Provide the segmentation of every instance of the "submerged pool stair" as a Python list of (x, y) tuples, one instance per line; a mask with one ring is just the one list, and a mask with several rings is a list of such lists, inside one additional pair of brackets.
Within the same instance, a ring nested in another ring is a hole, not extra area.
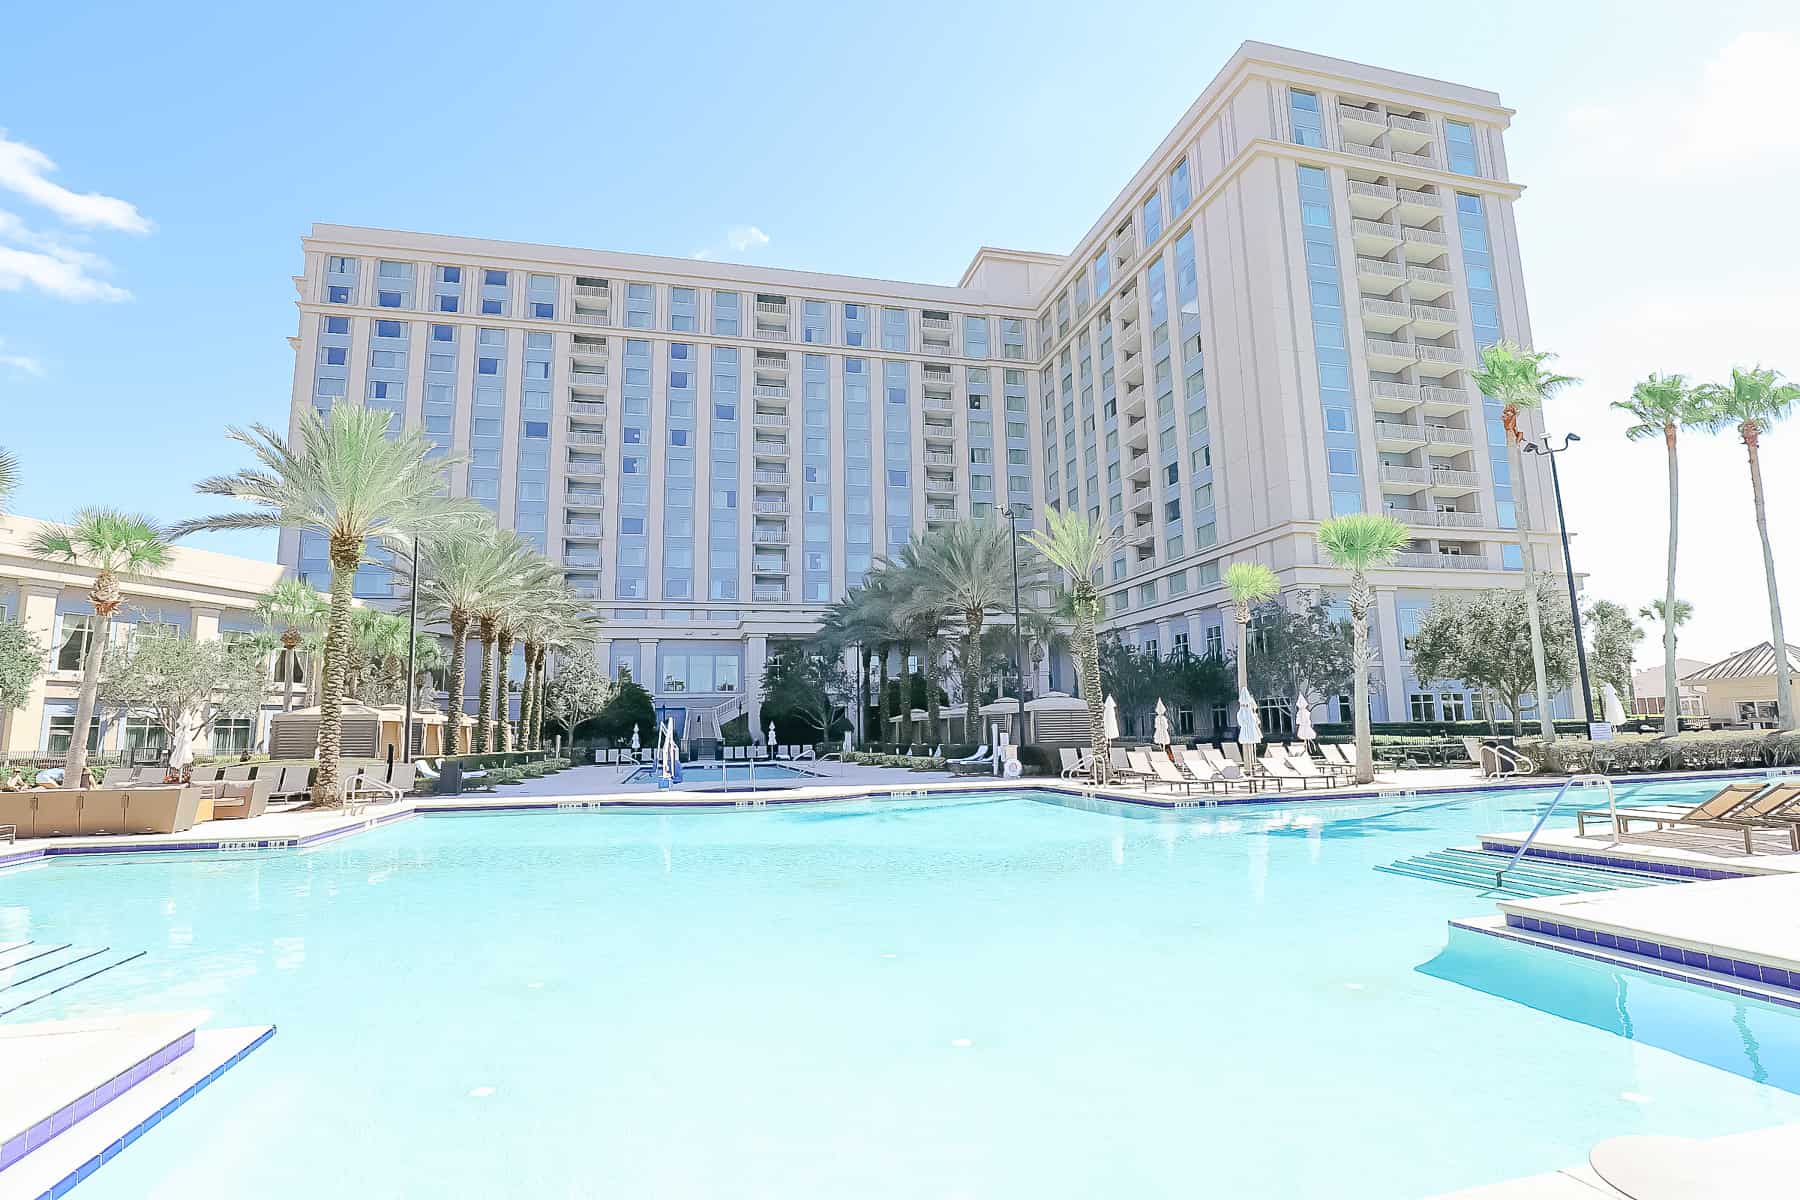
[(59, 994), (144, 956), (144, 951), (121, 951), (106, 947), (86, 947), (65, 943), (26, 941), (0, 944), (0, 1018), (5, 1018), (41, 1001)]
[[(1566, 862), (1526, 856), (1513, 865), (1513, 852), (1451, 848), (1406, 858), (1374, 869), (1387, 873), (1472, 888), (1498, 897), (1515, 899), (1614, 890), (1683, 881), (1679, 878), (1650, 872)], [(1503, 883), (1496, 887), (1496, 878), (1504, 871)]]

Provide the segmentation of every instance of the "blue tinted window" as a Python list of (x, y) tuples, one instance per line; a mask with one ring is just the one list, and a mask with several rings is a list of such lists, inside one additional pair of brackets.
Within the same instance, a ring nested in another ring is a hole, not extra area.
[(345, 365), (347, 360), (347, 349), (343, 347), (327, 347), (325, 351), (325, 363), (329, 365)]
[(1290, 88), (1290, 112), (1293, 140), (1298, 144), (1316, 147), (1322, 146), (1323, 142), (1319, 103), (1317, 94)]
[(533, 310), (533, 317), (549, 319), (554, 317), (554, 303), (533, 302), (532, 306)]
[(461, 283), (461, 269), (457, 266), (446, 266), (440, 268), (442, 282), (449, 283)]
[(478, 358), (477, 365), (478, 374), (485, 375), (498, 375), (498, 358)]
[(1455, 172), (1470, 175), (1479, 174), (1477, 155), (1472, 128), (1466, 123), (1454, 121), (1445, 121), (1449, 168)]
[(376, 320), (375, 325), (375, 336), (386, 338), (396, 338), (402, 336), (402, 322), (390, 320)]
[(525, 421), (523, 425), (524, 436), (530, 438), (548, 438), (548, 422), (532, 421)]
[(503, 270), (484, 270), (484, 283), (489, 286), (506, 286), (508, 282), (508, 274)]
[(481, 303), (481, 314), (486, 315), (504, 315), (504, 306), (502, 301), (497, 299), (483, 299)]
[(433, 325), (431, 328), (432, 340), (440, 342), (452, 342), (454, 338), (454, 327), (449, 325)]
[(446, 313), (455, 313), (459, 311), (459, 304), (457, 296), (441, 295), (438, 298), (438, 311)]
[(327, 290), (327, 302), (332, 303), (349, 303), (350, 297), (350, 288), (343, 286), (330, 286)]
[(379, 291), (378, 296), (378, 305), (382, 307), (397, 308), (401, 306), (402, 298), (401, 293), (393, 291)]
[(345, 317), (325, 317), (324, 322), (324, 333), (329, 334), (349, 334), (349, 319)]

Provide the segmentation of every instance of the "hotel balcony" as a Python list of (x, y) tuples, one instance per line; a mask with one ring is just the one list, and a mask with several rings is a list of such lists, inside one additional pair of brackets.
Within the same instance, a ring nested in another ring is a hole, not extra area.
[(1427, 152), (1409, 152), (1401, 150), (1394, 150), (1391, 155), (1394, 162), (1425, 169), (1436, 169), (1438, 165), (1434, 154)]
[(1452, 289), (1453, 281), (1449, 272), (1441, 269), (1414, 265), (1405, 268), (1405, 276), (1409, 285), (1409, 293), (1413, 299), (1422, 300), (1436, 299)]
[(1131, 264), (1137, 255), (1137, 244), (1134, 232), (1127, 227), (1123, 232), (1116, 232), (1109, 242), (1109, 251), (1115, 273)]
[(956, 463), (956, 456), (950, 453), (938, 451), (927, 451), (924, 455), (924, 461), (927, 466), (955, 467)]
[(597, 517), (588, 519), (566, 519), (564, 525), (564, 533), (566, 537), (581, 539), (600, 539), (603, 535), (603, 524)]
[(1469, 394), (1460, 388), (1425, 385), (1418, 389), (1423, 413), (1428, 416), (1447, 416), (1465, 412), (1469, 401)]
[(603, 445), (605, 441), (605, 434), (603, 429), (577, 427), (569, 430), (566, 435), (566, 440), (572, 444), (590, 444)]
[(786, 488), (789, 483), (789, 475), (785, 470), (763, 469), (755, 469), (752, 479), (757, 486)]
[(955, 443), (955, 432), (953, 424), (928, 421), (923, 423), (922, 433), (926, 442)]
[(955, 522), (957, 518), (957, 510), (953, 507), (929, 505), (926, 511), (927, 520), (935, 522)]
[(786, 384), (769, 384), (757, 383), (752, 386), (752, 397), (759, 399), (785, 400), (789, 398), (789, 392)]
[(1402, 494), (1416, 493), (1425, 489), (1431, 482), (1431, 473), (1427, 468), (1383, 464), (1378, 469), (1378, 479), (1383, 491)]
[(1402, 229), (1396, 222), (1354, 218), (1351, 222), (1351, 230), (1355, 247), (1359, 254), (1377, 256), (1389, 253), (1402, 241)]
[(931, 392), (925, 392), (922, 398), (922, 407), (925, 411), (939, 413), (954, 413), (955, 409), (952, 397), (947, 394)]
[(1376, 443), (1380, 449), (1397, 452), (1409, 452), (1425, 445), (1427, 441), (1427, 434), (1424, 426), (1415, 423), (1392, 421), (1377, 419), (1374, 423)]
[(1134, 320), (1131, 324), (1120, 326), (1114, 336), (1115, 349), (1120, 353), (1127, 354), (1137, 354), (1141, 349), (1141, 327)]
[(784, 440), (765, 440), (759, 439), (753, 442), (753, 456), (759, 459), (773, 459), (786, 460), (790, 454), (790, 444)]
[(596, 326), (606, 326), (610, 324), (610, 288), (605, 281), (584, 282), (579, 276), (573, 286), (573, 311), (570, 319), (577, 324)]
[(938, 332), (947, 335), (952, 331), (952, 322), (948, 317), (927, 315), (921, 317), (921, 328), (923, 332), (928, 333)]
[(1453, 308), (1420, 304), (1413, 304), (1410, 308), (1410, 314), (1416, 335), (1430, 337), (1438, 337), (1455, 329), (1457, 325), (1457, 313)]
[(607, 389), (608, 377), (606, 371), (582, 370), (574, 370), (570, 372), (569, 383), (571, 394), (592, 395), (604, 395)]
[(573, 360), (580, 363), (605, 364), (609, 355), (609, 344), (604, 340), (585, 340), (579, 336), (571, 341), (570, 352)]
[(1370, 393), (1372, 406), (1377, 412), (1394, 413), (1407, 411), (1419, 403), (1419, 388), (1415, 385), (1386, 381), (1370, 381)]
[(1385, 147), (1361, 144), (1347, 140), (1342, 143), (1341, 148), (1344, 152), (1360, 157), (1376, 160), (1386, 161), (1392, 157), (1391, 152)]
[(1348, 183), (1348, 194), (1351, 211), (1356, 218), (1376, 220), (1384, 217), (1394, 209), (1397, 201), (1396, 188), (1390, 185), (1352, 179)]
[(585, 510), (604, 510), (604, 492), (601, 488), (570, 483), (566, 485), (563, 501), (565, 508)]
[(788, 599), (786, 589), (781, 587), (771, 587), (753, 586), (751, 591), (753, 603), (785, 603)]
[(1121, 334), (1126, 326), (1135, 324), (1139, 318), (1138, 305), (1139, 295), (1134, 286), (1127, 285), (1110, 305)]
[(947, 393), (954, 385), (954, 373), (947, 367), (937, 367), (927, 364), (922, 372), (922, 384), (927, 389), (936, 389)]
[(929, 496), (946, 496), (954, 498), (958, 493), (958, 488), (954, 479), (941, 479), (928, 476), (924, 481), (923, 490)]
[(1390, 144), (1397, 150), (1405, 152), (1417, 152), (1430, 144), (1433, 134), (1430, 123), (1422, 119), (1390, 113), (1387, 117), (1386, 124)]
[(572, 399), (568, 406), (568, 415), (573, 419), (604, 421), (607, 415), (607, 406), (604, 400), (584, 400)]
[(599, 480), (604, 478), (606, 474), (605, 463), (597, 458), (571, 458), (565, 462), (565, 474), (569, 480)]
[(610, 325), (609, 311), (605, 310), (595, 311), (587, 311), (577, 308), (570, 316), (571, 321), (576, 324), (595, 326), (606, 326)]
[(1435, 446), (1464, 447), (1473, 447), (1473, 431), (1438, 425), (1425, 425), (1426, 437), (1429, 443)]
[(1407, 226), (1400, 230), (1407, 260), (1412, 263), (1427, 263), (1446, 252), (1449, 246), (1449, 240), (1446, 234), (1437, 231)]
[(1430, 489), (1436, 495), (1464, 495), (1474, 492), (1479, 486), (1477, 475), (1473, 471), (1445, 468), (1431, 468), (1430, 473)]
[(1145, 377), (1143, 355), (1139, 354), (1126, 355), (1120, 368), (1119, 377), (1128, 385), (1142, 385)]
[(1406, 223), (1419, 223), (1438, 216), (1444, 211), (1443, 194), (1416, 189), (1397, 188), (1397, 198), (1400, 210), (1400, 219)]
[(1395, 567), (1459, 570), (1488, 570), (1493, 569), (1486, 555), (1474, 554), (1431, 552), (1403, 552), (1396, 555), (1394, 563)]
[(1361, 313), (1365, 331), (1372, 333), (1389, 334), (1398, 330), (1412, 319), (1412, 312), (1406, 304), (1381, 298), (1365, 296), (1361, 298)]
[(1346, 135), (1353, 135), (1360, 141), (1369, 141), (1381, 135), (1387, 129), (1383, 116), (1379, 108), (1358, 106), (1340, 101), (1338, 105), (1338, 115)]
[(789, 310), (788, 301), (783, 297), (774, 297), (759, 295), (755, 302), (755, 310), (760, 315), (773, 317), (785, 321)]
[(782, 341), (791, 340), (790, 330), (785, 326), (773, 326), (758, 322), (753, 330), (754, 337), (761, 340)]
[(753, 502), (753, 512), (759, 515), (786, 515), (789, 510), (789, 503), (786, 499), (774, 500), (758, 499)]
[(1365, 355), (1371, 369), (1386, 372), (1398, 371), (1414, 363), (1419, 356), (1411, 344), (1390, 339), (1376, 338), (1365, 338)]
[(765, 528), (759, 527), (752, 530), (752, 543), (760, 545), (785, 546), (789, 544), (790, 534), (785, 528)]
[(1391, 292), (1406, 279), (1406, 268), (1403, 264), (1359, 256), (1356, 260), (1356, 271), (1359, 283), (1367, 290), (1385, 294)]
[(1417, 370), (1421, 376), (1440, 378), (1470, 366), (1465, 352), (1457, 347), (1446, 347), (1427, 345), (1414, 346), (1419, 360)]
[(790, 420), (788, 414), (776, 413), (756, 412), (753, 417), (753, 424), (759, 428), (785, 429), (789, 426)]
[(756, 354), (753, 366), (757, 373), (778, 377), (784, 381), (790, 372), (788, 354), (763, 351), (758, 350)]
[(939, 340), (928, 337), (921, 341), (921, 352), (942, 356), (949, 356), (953, 354), (953, 348), (950, 342), (946, 340)]

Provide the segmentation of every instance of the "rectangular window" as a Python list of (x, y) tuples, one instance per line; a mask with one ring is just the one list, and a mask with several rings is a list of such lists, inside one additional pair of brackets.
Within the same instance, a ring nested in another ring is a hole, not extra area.
[(1189, 163), (1184, 157), (1171, 171), (1169, 177), (1171, 217), (1179, 217), (1191, 203), (1192, 191)]
[(1472, 126), (1463, 122), (1446, 120), (1445, 126), (1449, 168), (1454, 172), (1472, 176), (1479, 175), (1478, 159)]
[(1297, 144), (1314, 147), (1323, 147), (1322, 125), (1319, 99), (1316, 93), (1290, 88), (1289, 95), (1293, 141)]

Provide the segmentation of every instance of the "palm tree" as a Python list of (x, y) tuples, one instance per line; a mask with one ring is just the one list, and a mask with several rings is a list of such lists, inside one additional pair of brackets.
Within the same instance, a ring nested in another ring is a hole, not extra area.
[(1103, 604), (1101, 581), (1107, 560), (1123, 543), (1118, 529), (1108, 531), (1079, 513), (1052, 507), (1046, 511), (1046, 528), (1025, 533), (1025, 541), (1050, 565), (1064, 574), (1063, 604), (1074, 620), (1073, 648), (1090, 722), (1090, 747), (1096, 782), (1102, 781), (1109, 769), (1110, 745), (1106, 735), (1097, 630)]
[(1784, 632), (1760, 466), (1760, 439), (1776, 422), (1789, 414), (1800, 399), (1800, 385), (1788, 383), (1777, 371), (1759, 366), (1748, 370), (1733, 367), (1730, 384), (1710, 383), (1696, 389), (1696, 399), (1702, 409), (1702, 422), (1715, 433), (1734, 427), (1746, 447), (1755, 519), (1761, 543), (1770, 612), (1771, 636), (1775, 656), (1779, 726), (1784, 729), (1795, 728), (1791, 673)]
[[(965, 738), (972, 743), (979, 740), (983, 675), (980, 650), (982, 632), (988, 612), (1011, 612), (1013, 602), (1011, 537), (1008, 531), (994, 524), (960, 523), (927, 533), (920, 541), (915, 566), (908, 573), (911, 590), (900, 611), (915, 616), (936, 612), (948, 613), (954, 621), (960, 644), (958, 656), (965, 710)], [(1019, 564), (1021, 588), (1035, 587), (1037, 564), (1029, 559)]]
[[(1678, 429), (1698, 423), (1702, 414), (1693, 389), (1682, 375), (1661, 376), (1653, 373), (1634, 387), (1630, 400), (1613, 402), (1612, 407), (1633, 416), (1634, 422), (1626, 431), (1627, 438), (1634, 441), (1661, 434), (1666, 445), (1668, 484), (1668, 531), (1665, 599), (1660, 602), (1664, 611), (1677, 611), (1676, 583), (1679, 530), (1679, 480), (1677, 450)], [(1676, 658), (1676, 622), (1663, 622), (1664, 666), (1664, 730), (1667, 735), (1679, 732), (1678, 685)]]
[(1523, 436), (1518, 419), (1523, 409), (1540, 409), (1551, 394), (1579, 380), (1548, 371), (1544, 365), (1556, 356), (1548, 351), (1527, 351), (1515, 343), (1504, 340), (1482, 349), (1481, 368), (1471, 374), (1483, 394), (1501, 403), (1515, 507), (1515, 522), (1522, 561), (1524, 594), (1534, 662), (1535, 685), (1541, 733), (1548, 739), (1555, 739), (1554, 721), (1550, 709), (1541, 618), (1533, 551), (1530, 540), (1530, 512), (1523, 468)]
[[(535, 544), (514, 531), (494, 529), (489, 533), (499, 558), (496, 572), (474, 610), (478, 639), (482, 649), (476, 720), (472, 741), (472, 752), (481, 753), (500, 748), (502, 739), (499, 724), (504, 724), (510, 712), (507, 675), (509, 664), (498, 659), (501, 631), (513, 620), (516, 609), (535, 587), (544, 586), (540, 566), (545, 560), (536, 551)], [(506, 627), (507, 652), (510, 656), (511, 630)]]
[(1236, 657), (1237, 681), (1240, 696), (1248, 690), (1248, 631), (1255, 606), (1274, 598), (1280, 591), (1279, 581), (1273, 570), (1261, 563), (1242, 562), (1231, 565), (1224, 574), (1224, 581), (1235, 603), (1240, 635)]
[(320, 613), (328, 609), (328, 602), (312, 586), (297, 578), (284, 578), (270, 591), (259, 598), (254, 609), (258, 619), (272, 631), (279, 628), (278, 638), (282, 653), (284, 693), (283, 711), (292, 711), (294, 704), (298, 656), (304, 640), (303, 628), (320, 623)]
[(7, 505), (18, 486), (20, 474), (18, 461), (15, 455), (4, 447), (0, 447), (0, 515), (4, 515)]
[(283, 436), (265, 425), (229, 429), (229, 437), (250, 450), (261, 465), (197, 483), (200, 494), (229, 497), (255, 506), (254, 510), (191, 519), (173, 526), (173, 537), (203, 530), (284, 528), (318, 533), (325, 539), (331, 571), (330, 610), (325, 639), (318, 740), (319, 767), (314, 788), (315, 803), (331, 808), (341, 804), (340, 777), (343, 686), (351, 639), (352, 579), (373, 543), (384, 542), (406, 552), (418, 536), (456, 533), (487, 513), (478, 503), (444, 497), (444, 471), (459, 460), (436, 455), (437, 447), (414, 430), (390, 431), (391, 414), (354, 403), (339, 403), (324, 417), (308, 406), (299, 413), (292, 447)]
[(941, 733), (939, 668), (943, 665), (941, 639), (953, 615), (938, 595), (920, 593), (917, 584), (930, 573), (926, 561), (932, 542), (916, 538), (903, 546), (892, 560), (884, 560), (883, 584), (888, 598), (882, 616), (890, 645), (898, 647), (901, 682), (898, 716), (908, 722), (911, 711), (911, 686), (907, 668), (914, 644), (918, 644), (922, 680), (926, 695), (924, 740), (928, 748), (940, 743)]
[[(507, 593), (495, 625), (495, 699), (493, 748), (505, 752), (515, 748), (514, 728), (511, 720), (510, 685), (509, 676), (513, 647), (520, 631), (527, 625), (536, 609), (563, 582), (560, 572), (542, 555), (533, 553), (523, 562), (520, 576)], [(525, 700), (521, 688), (521, 729), (525, 716)]]
[(44, 526), (30, 538), (32, 553), (89, 568), (96, 573), (88, 591), (94, 616), (82, 662), (83, 673), (65, 766), (66, 786), (76, 787), (86, 764), (88, 732), (93, 719), (97, 690), (111, 634), (113, 616), (122, 603), (121, 579), (154, 574), (167, 567), (172, 559), (169, 534), (148, 517), (101, 506), (78, 510), (69, 524)]
[(463, 745), (461, 734), (467, 715), (465, 710), (466, 652), (470, 632), (477, 622), (477, 611), (499, 587), (510, 565), (511, 548), (502, 541), (498, 528), (487, 522), (462, 536), (432, 539), (421, 543), (419, 567), (419, 609), (424, 619), (447, 624), (451, 638), (447, 678), (446, 746), (454, 753), (460, 753)]
[(1411, 538), (1407, 527), (1388, 516), (1369, 514), (1351, 514), (1322, 521), (1316, 535), (1318, 544), (1333, 565), (1350, 572), (1349, 605), (1352, 619), (1354, 684), (1352, 703), (1357, 761), (1356, 783), (1372, 783), (1374, 774), (1368, 700), (1370, 657), (1368, 618), (1376, 599), (1366, 573), (1372, 568), (1390, 564)]

